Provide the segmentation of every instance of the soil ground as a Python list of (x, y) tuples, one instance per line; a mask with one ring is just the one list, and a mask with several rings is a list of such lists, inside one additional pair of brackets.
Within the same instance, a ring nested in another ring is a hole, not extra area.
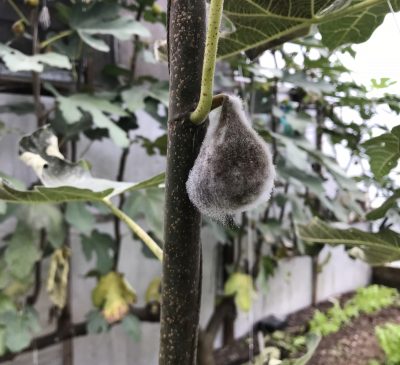
[[(313, 357), (307, 365), (368, 365), (370, 360), (377, 360), (384, 365), (384, 355), (379, 346), (375, 334), (375, 327), (389, 322), (400, 324), (400, 306), (392, 306), (370, 315), (362, 314), (358, 317), (343, 327), (337, 332), (327, 336), (323, 337)], [(246, 336), (229, 345), (214, 352), (216, 365), (240, 365), (248, 363), (249, 350), (248, 339)], [(308, 331), (308, 324), (317, 309), (324, 312), (332, 306), (332, 302), (323, 302), (314, 307), (309, 307), (290, 315), (287, 319), (287, 324), (283, 331), (293, 335), (302, 335)], [(338, 299), (342, 305), (353, 296), (353, 292), (344, 295)], [(257, 341), (255, 337), (254, 342), (254, 353), (258, 354)], [(297, 358), (303, 354), (292, 354)], [(275, 343), (270, 343), (271, 346), (280, 346)], [(281, 349), (283, 355), (285, 356), (285, 350)]]
[[(378, 344), (375, 334), (375, 326), (384, 324), (388, 322), (400, 324), (400, 307), (390, 307), (370, 315), (363, 314), (341, 329), (336, 333), (327, 336), (323, 338), (317, 350), (308, 365), (367, 365), (370, 360), (376, 359), (383, 363), (384, 356)], [(286, 330), (292, 333), (302, 333), (314, 312), (316, 308), (308, 308), (299, 312), (295, 313), (288, 318), (288, 326)], [(330, 307), (330, 303), (323, 303), (318, 305), (318, 309), (325, 310)], [(349, 295), (342, 297), (341, 301), (346, 301), (349, 297)]]

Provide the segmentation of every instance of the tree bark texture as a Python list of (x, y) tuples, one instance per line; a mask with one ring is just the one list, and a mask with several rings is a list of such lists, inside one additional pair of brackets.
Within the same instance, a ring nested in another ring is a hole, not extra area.
[(160, 353), (159, 365), (195, 365), (196, 357), (201, 288), (201, 257), (200, 228), (201, 218), (199, 213), (189, 200), (186, 190), (186, 182), (204, 137), (205, 126), (196, 126), (190, 122), (189, 115), (194, 109), (199, 98), (206, 29), (205, 22), (205, 0), (170, 0), (168, 4), (168, 37), (170, 80), (170, 98), (168, 132), (168, 145), (166, 179), (166, 199), (164, 227), (165, 235), (163, 266)]

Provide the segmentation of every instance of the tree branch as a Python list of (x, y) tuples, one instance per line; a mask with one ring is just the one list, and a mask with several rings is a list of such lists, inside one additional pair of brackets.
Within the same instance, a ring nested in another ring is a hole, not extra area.
[[(6, 362), (12, 360), (20, 354), (35, 350), (39, 351), (54, 345), (62, 343), (71, 339), (88, 335), (87, 328), (87, 321), (66, 326), (61, 332), (57, 330), (48, 334), (35, 338), (29, 347), (18, 353), (9, 353), (0, 357), (0, 363)], [(130, 313), (136, 316), (140, 321), (153, 323), (155, 322), (159, 322), (160, 318), (159, 306), (157, 311), (154, 310), (154, 306), (149, 304), (144, 307), (137, 308), (133, 306), (130, 310)]]
[[(121, 230), (121, 220), (116, 216), (114, 216), (114, 232), (115, 236), (116, 246), (113, 262), (113, 269), (116, 270), (118, 264), (120, 253), (121, 239), (122, 241)], [(124, 173), (126, 168), (126, 165), (130, 150), (129, 146), (128, 148), (123, 149), (120, 159), (118, 171), (117, 176), (117, 181), (123, 181), (124, 177)], [(122, 193), (119, 198), (118, 209), (122, 210), (123, 206), (125, 202), (125, 195), (126, 194)]]
[(205, 331), (206, 335), (210, 336), (212, 342), (214, 342), (219, 330), (223, 323), (226, 318), (231, 318), (235, 319), (237, 314), (236, 307), (234, 302), (233, 297), (224, 297), (217, 306), (214, 311), (208, 323)]
[[(37, 72), (32, 72), (32, 80), (33, 96), (36, 116), (38, 127), (42, 126), (43, 122), (42, 117), (43, 107), (41, 103), (41, 85), (40, 74)], [(31, 12), (32, 34), (32, 54), (34, 55), (39, 52), (39, 38), (38, 19), (39, 15), (38, 11), (38, 7), (35, 7)]]
[[(130, 83), (131, 83), (135, 80), (136, 74), (137, 59), (138, 57), (140, 43), (139, 42), (139, 36), (135, 34), (133, 42), (133, 53), (131, 61), (130, 74)], [(136, 21), (140, 21), (142, 17), (144, 9), (144, 2), (139, 2), (138, 9), (135, 17)]]
[(70, 339), (87, 335), (86, 322), (83, 322), (72, 325), (64, 330), (60, 337), (57, 330), (53, 332), (43, 336), (35, 338), (31, 345), (25, 349), (21, 352), (17, 353), (9, 353), (1, 357), (0, 358), (0, 363), (6, 362), (12, 360), (19, 355), (23, 353), (29, 352), (35, 350), (41, 350), (54, 345), (62, 343), (65, 341)]
[[(35, 274), (34, 287), (33, 291), (31, 295), (27, 297), (26, 302), (26, 304), (31, 306), (35, 305), (40, 294), (41, 289), (42, 273), (42, 260), (38, 260), (35, 265), (35, 269), (34, 270)], [(46, 240), (46, 232), (43, 228), (40, 232), (40, 237), (39, 248), (42, 250), (45, 244)]]
[(170, 99), (168, 133), (168, 145), (166, 179), (166, 194), (164, 228), (165, 238), (163, 267), (161, 333), (159, 365), (193, 365), (196, 360), (197, 339), (201, 283), (200, 264), (201, 249), (200, 238), (200, 212), (191, 204), (186, 191), (186, 181), (196, 158), (205, 133), (205, 125), (197, 126), (188, 119), (176, 119), (176, 115), (185, 115), (199, 98), (205, 39), (205, 0), (169, 0), (168, 38), (170, 78)]
[[(114, 231), (116, 243), (116, 248), (114, 256), (114, 260), (113, 267), (115, 271), (117, 269), (120, 254), (121, 238), (122, 240), (121, 231), (121, 221), (116, 215), (114, 218)], [(131, 67), (129, 81), (132, 84), (135, 79), (136, 75), (136, 68), (139, 49), (140, 40), (138, 35), (135, 35), (133, 42), (133, 53), (131, 61)], [(122, 153), (120, 158), (118, 171), (117, 176), (117, 181), (123, 181), (127, 162), (130, 151), (130, 147), (123, 149)], [(135, 19), (139, 22), (142, 17), (144, 9), (144, 3), (140, 2), (139, 7), (137, 11)], [(124, 193), (120, 195), (118, 207), (121, 211), (125, 202), (125, 195)]]

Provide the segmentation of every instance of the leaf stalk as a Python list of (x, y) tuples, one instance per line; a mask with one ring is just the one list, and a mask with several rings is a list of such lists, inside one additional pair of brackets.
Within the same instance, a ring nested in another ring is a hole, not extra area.
[(213, 101), (213, 90), (216, 59), (221, 21), (223, 8), (223, 0), (211, 0), (207, 32), (202, 74), (200, 97), (200, 99), (196, 108), (190, 115), (190, 120), (195, 124), (201, 124), (207, 117), (211, 109)]
[(68, 36), (72, 34), (75, 31), (71, 30), (65, 30), (67, 31), (63, 31), (48, 39), (40, 43), (40, 48), (42, 49), (48, 46), (52, 43), (58, 40)]
[(135, 233), (146, 245), (157, 258), (162, 262), (163, 258), (163, 251), (153, 239), (147, 234), (143, 228), (142, 228), (133, 220), (121, 210), (113, 204), (109, 199), (106, 198), (101, 201), (112, 211), (112, 213), (127, 225), (133, 233)]

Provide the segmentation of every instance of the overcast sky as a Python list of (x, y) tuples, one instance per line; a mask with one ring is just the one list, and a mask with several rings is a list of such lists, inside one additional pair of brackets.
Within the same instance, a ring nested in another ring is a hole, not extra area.
[[(352, 75), (355, 80), (368, 86), (372, 85), (370, 80), (374, 78), (378, 79), (387, 77), (396, 83), (390, 87), (372, 92), (370, 96), (379, 96), (382, 92), (400, 94), (400, 12), (395, 15), (391, 14), (387, 15), (382, 25), (378, 27), (371, 37), (367, 42), (353, 46), (357, 53), (355, 60), (350, 57), (343, 61), (348, 68), (352, 70)], [(379, 108), (379, 113), (375, 118), (379, 118), (381, 123), (383, 120), (389, 128), (400, 124), (400, 117), (394, 113), (389, 113), (388, 107)]]
[[(357, 53), (354, 59), (349, 55), (341, 57), (342, 61), (352, 72), (352, 78), (356, 81), (370, 87), (372, 79), (390, 78), (392, 82), (396, 82), (392, 86), (382, 89), (374, 89), (369, 95), (372, 97), (378, 97), (386, 93), (391, 93), (400, 95), (400, 12), (395, 14), (389, 13), (382, 24), (376, 29), (368, 41), (353, 46)], [(390, 111), (389, 106), (379, 106), (378, 113), (372, 120), (372, 122), (380, 120), (378, 124), (384, 123), (389, 129), (400, 124), (400, 116)], [(382, 130), (377, 129), (372, 131), (374, 135), (381, 134)]]
[(375, 78), (389, 77), (398, 83), (385, 90), (387, 91), (400, 93), (400, 12), (395, 15), (391, 14), (387, 15), (382, 25), (376, 30), (368, 41), (362, 44), (353, 46), (357, 52), (355, 60), (348, 60), (346, 64), (353, 72), (353, 77), (358, 81), (370, 86), (370, 79)]

